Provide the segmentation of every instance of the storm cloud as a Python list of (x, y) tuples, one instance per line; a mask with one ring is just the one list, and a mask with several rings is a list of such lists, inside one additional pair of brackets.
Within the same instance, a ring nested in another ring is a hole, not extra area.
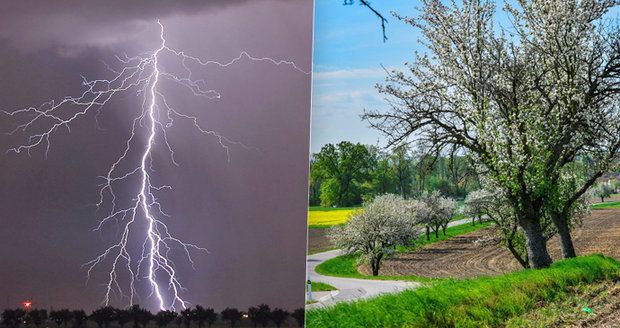
[[(159, 182), (175, 186), (160, 197), (171, 217), (166, 223), (174, 234), (209, 249), (210, 253), (194, 255), (195, 268), (180, 260), (178, 270), (190, 302), (220, 309), (230, 306), (244, 308), (261, 303), (292, 309), (304, 306), (308, 152), (310, 109), (310, 76), (285, 66), (243, 59), (228, 68), (197, 68), (197, 74), (222, 95), (221, 100), (196, 99), (190, 92), (171, 83), (161, 84), (170, 103), (199, 118), (199, 123), (253, 148), (230, 147), (230, 161), (216, 139), (197, 132), (189, 121), (179, 121), (168, 136), (179, 166), (172, 165), (165, 150), (154, 155)], [(93, 1), (73, 0), (53, 3), (46, 1), (4, 1), (0, 6), (0, 109), (7, 110), (38, 105), (46, 101), (82, 92), (82, 78), (109, 78), (120, 64), (115, 56), (132, 56), (153, 50), (158, 44), (160, 19), (169, 45), (206, 60), (228, 61), (245, 51), (255, 56), (292, 61), (308, 72), (311, 66), (312, 1), (122, 1)], [(102, 214), (93, 206), (98, 200), (100, 178), (122, 151), (142, 99), (130, 91), (112, 100), (98, 115), (94, 112), (52, 135), (48, 157), (44, 148), (35, 149), (29, 154), (4, 152), (23, 140), (23, 136), (0, 136), (0, 260), (0, 291), (2, 306), (17, 307), (20, 300), (33, 297), (36, 306), (92, 309), (101, 305), (107, 267), (99, 267), (87, 282), (84, 265), (119, 236), (114, 224), (99, 232), (92, 232)], [(142, 281), (137, 302), (154, 310), (155, 303)], [(15, 126), (10, 117), (0, 116), (0, 131), (6, 131)], [(110, 305), (127, 305), (116, 295)], [(118, 193), (130, 195), (134, 190), (130, 185)]]

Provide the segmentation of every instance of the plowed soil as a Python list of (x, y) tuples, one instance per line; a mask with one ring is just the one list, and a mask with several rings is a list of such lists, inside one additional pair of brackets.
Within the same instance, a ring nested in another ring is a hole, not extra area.
[(315, 229), (308, 229), (308, 254), (312, 254), (333, 249), (332, 243), (328, 236), (329, 228), (319, 228)]
[[(513, 258), (509, 251), (496, 245), (474, 242), (493, 233), (492, 227), (479, 230), (469, 234), (461, 235), (445, 241), (431, 244), (414, 252), (398, 254), (391, 258), (384, 261), (381, 270), (381, 275), (415, 275), (427, 277), (450, 277), (459, 278), (474, 277), (482, 275), (498, 274), (517, 270), (521, 268), (517, 261)], [(583, 225), (573, 232), (573, 240), (578, 256), (593, 253), (600, 253), (620, 260), (620, 208), (593, 210), (591, 215), (583, 220)], [(554, 237), (550, 240), (548, 245), (551, 256), (555, 259), (559, 259), (561, 255), (558, 238)], [(357, 268), (363, 273), (368, 274), (366, 266), (361, 266)]]

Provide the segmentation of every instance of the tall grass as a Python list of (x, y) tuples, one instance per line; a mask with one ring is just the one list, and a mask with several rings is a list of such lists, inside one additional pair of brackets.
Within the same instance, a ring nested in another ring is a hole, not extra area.
[[(338, 290), (335, 287), (326, 283), (318, 282), (312, 282), (312, 291), (314, 292), (331, 291)], [(306, 292), (308, 287), (306, 283)]]
[(598, 254), (555, 262), (549, 269), (533, 270), (526, 270), (493, 277), (485, 277), (462, 280), (443, 280), (426, 287), (378, 297), (374, 299), (349, 303), (340, 303), (328, 308), (308, 310), (306, 317), (306, 327), (495, 327), (499, 327), (510, 318), (524, 313), (534, 308), (537, 303), (556, 299), (562, 296), (568, 287), (620, 276), (620, 263), (613, 259)]

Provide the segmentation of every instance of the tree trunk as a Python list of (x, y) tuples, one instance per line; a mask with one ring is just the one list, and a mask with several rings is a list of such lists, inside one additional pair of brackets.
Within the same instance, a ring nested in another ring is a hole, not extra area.
[(568, 218), (565, 216), (552, 214), (552, 218), (555, 225), (558, 231), (563, 258), (571, 258), (576, 257), (576, 253), (574, 247), (567, 220)]
[(439, 227), (437, 227), (434, 229), (434, 233), (437, 240), (439, 237), (438, 233), (439, 231)]
[(524, 218), (519, 222), (524, 232), (526, 239), (527, 252), (531, 267), (535, 269), (545, 268), (551, 266), (552, 260), (547, 249), (546, 241), (544, 237), (538, 220), (530, 218)]
[(446, 235), (446, 231), (447, 225), (442, 225), (442, 230), (444, 237)]
[(508, 240), (507, 245), (507, 247), (513, 256), (519, 263), (524, 269), (530, 268), (529, 262), (526, 255), (526, 259), (522, 258), (521, 254), (516, 250), (512, 242), (512, 240)]
[(374, 259), (372, 260), (371, 261), (371, 267), (372, 275), (374, 276), (378, 276), (379, 274), (379, 261), (375, 259)]
[(430, 229), (429, 225), (426, 225), (426, 240), (429, 241), (430, 241)]

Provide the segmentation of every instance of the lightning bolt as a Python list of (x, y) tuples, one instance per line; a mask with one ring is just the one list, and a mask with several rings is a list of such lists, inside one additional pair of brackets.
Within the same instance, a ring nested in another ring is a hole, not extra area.
[[(98, 212), (105, 211), (94, 230), (99, 231), (110, 222), (114, 221), (122, 230), (116, 243), (110, 245), (99, 255), (85, 264), (89, 280), (93, 271), (107, 261), (112, 263), (107, 273), (103, 303), (107, 306), (114, 295), (121, 299), (126, 299), (131, 306), (138, 297), (136, 282), (145, 277), (150, 285), (149, 296), (154, 297), (160, 310), (187, 308), (189, 303), (182, 296), (185, 289), (179, 280), (175, 264), (170, 254), (173, 249), (181, 249), (188, 262), (194, 267), (193, 254), (197, 252), (209, 252), (205, 248), (184, 241), (172, 235), (164, 221), (168, 216), (158, 198), (158, 193), (172, 189), (171, 185), (158, 185), (154, 183), (153, 153), (157, 145), (161, 144), (169, 154), (172, 164), (178, 166), (173, 148), (168, 139), (167, 130), (173, 127), (176, 119), (189, 121), (199, 132), (216, 138), (230, 160), (229, 146), (236, 145), (249, 149), (256, 149), (230, 139), (216, 131), (207, 129), (200, 125), (197, 117), (185, 114), (170, 105), (159, 85), (162, 79), (174, 82), (188, 89), (196, 96), (212, 100), (221, 99), (221, 94), (215, 90), (207, 88), (206, 80), (193, 78), (189, 63), (205, 67), (212, 65), (225, 68), (243, 60), (270, 63), (277, 66), (285, 65), (304, 74), (310, 74), (291, 61), (279, 60), (267, 57), (255, 57), (244, 51), (228, 62), (205, 60), (169, 47), (166, 43), (164, 26), (157, 20), (160, 30), (160, 45), (155, 51), (132, 57), (116, 57), (122, 69), (115, 69), (104, 63), (108, 70), (115, 75), (110, 79), (98, 79), (92, 80), (82, 77), (85, 90), (78, 96), (67, 96), (58, 101), (51, 100), (38, 106), (0, 112), (17, 120), (16, 126), (5, 134), (14, 135), (23, 134), (27, 140), (7, 151), (19, 154), (25, 152), (30, 156), (33, 149), (43, 147), (46, 159), (51, 149), (50, 138), (61, 129), (71, 132), (71, 124), (95, 110), (94, 117), (99, 127), (99, 118), (105, 106), (116, 94), (135, 89), (136, 94), (143, 96), (141, 109), (138, 116), (133, 119), (130, 136), (126, 139), (124, 150), (112, 164), (106, 174), (100, 177), (103, 181), (99, 190)], [(119, 186), (138, 180), (138, 187), (135, 194), (123, 204), (117, 193)], [(183, 70), (182, 75), (165, 69), (160, 60), (165, 53), (179, 60)], [(136, 239), (141, 241), (142, 249), (139, 255), (129, 251), (129, 244)], [(123, 274), (128, 275), (128, 284), (122, 285), (118, 277)], [(144, 130), (146, 141), (142, 144), (137, 136)], [(138, 151), (139, 161), (132, 163), (131, 155)], [(140, 230), (140, 222), (147, 227), (145, 232)]]

